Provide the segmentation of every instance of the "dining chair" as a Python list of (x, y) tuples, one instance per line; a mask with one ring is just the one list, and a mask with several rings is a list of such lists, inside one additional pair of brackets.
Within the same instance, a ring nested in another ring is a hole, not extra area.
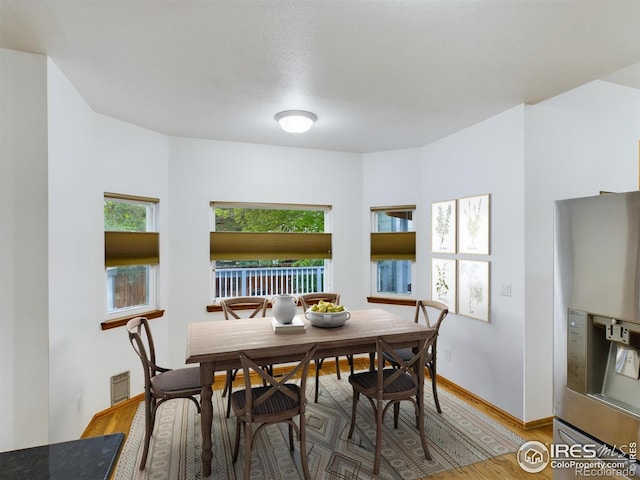
[[(303, 473), (305, 480), (311, 478), (307, 461), (305, 416), (306, 396), (305, 392), (309, 363), (317, 349), (317, 344), (298, 347), (291, 345), (290, 353), (304, 355), (303, 359), (281, 378), (276, 379), (261, 367), (257, 362), (244, 352), (240, 352), (240, 358), (246, 388), (231, 393), (231, 405), (237, 420), (233, 461), (235, 465), (239, 452), (241, 432), (244, 431), (244, 479), (248, 480), (251, 468), (251, 456), (256, 436), (265, 426), (283, 422), (288, 424), (290, 450), (294, 451), (293, 440), (293, 433), (295, 429), (300, 445), (300, 454)], [(262, 379), (266, 386), (252, 387), (251, 382), (252, 373)], [(299, 375), (299, 384), (290, 381)], [(293, 420), (297, 415), (299, 419), (299, 427)], [(254, 432), (252, 424), (259, 424)]]
[(144, 372), (145, 388), (144, 396), (145, 406), (145, 430), (144, 447), (139, 469), (144, 471), (158, 407), (164, 402), (178, 398), (188, 398), (195, 403), (199, 414), (201, 410), (200, 403), (195, 397), (201, 393), (200, 371), (199, 367), (188, 367), (177, 369), (169, 369), (161, 367), (156, 364), (156, 357), (154, 343), (148, 321), (145, 317), (137, 317), (127, 321), (127, 329), (130, 342), (134, 350), (142, 362)]
[[(437, 338), (439, 334), (439, 330), (445, 317), (449, 314), (448, 306), (440, 302), (429, 300), (417, 300), (414, 319), (415, 323), (420, 323), (421, 314), (424, 319), (426, 326), (436, 330), (436, 336), (426, 357), (425, 364), (429, 371), (432, 385), (433, 397), (438, 413), (442, 413), (437, 392), (437, 378), (436, 374), (437, 358)], [(395, 350), (396, 354), (405, 360), (412, 357), (413, 353), (410, 348)], [(437, 320), (432, 325), (429, 315), (429, 309), (434, 310), (437, 314)], [(395, 366), (394, 360), (389, 354), (384, 357), (390, 364)]]
[[(337, 305), (340, 300), (340, 294), (335, 293), (318, 292), (320, 293), (313, 293), (300, 295), (299, 298), (304, 313), (313, 305), (321, 301), (331, 302)], [(318, 403), (319, 387), (319, 377), (321, 369), (325, 359), (315, 359), (315, 387), (314, 402)], [(354, 374), (353, 355), (347, 355), (347, 359), (350, 367), (350, 373)], [(339, 363), (339, 357), (335, 357), (337, 378), (340, 379), (341, 375)]]
[[(361, 394), (368, 399), (373, 409), (376, 420), (376, 433), (374, 467), (374, 475), (379, 473), (382, 444), (382, 432), (384, 415), (389, 407), (393, 405), (394, 409), (394, 428), (398, 428), (399, 406), (399, 401), (410, 401), (415, 406), (416, 423), (420, 436), (423, 450), (427, 460), (431, 460), (431, 455), (427, 443), (424, 428), (424, 403), (423, 399), (424, 383), (419, 376), (425, 374), (418, 371), (423, 368), (425, 358), (429, 349), (436, 337), (435, 329), (421, 349), (407, 361), (398, 355), (385, 337), (381, 336), (376, 338), (376, 366), (375, 370), (356, 373), (349, 376), (349, 381), (353, 388), (353, 396), (351, 422), (348, 436), (351, 440), (354, 429), (358, 402)], [(389, 355), (394, 359), (396, 366), (384, 369), (385, 355)]]
[[(243, 297), (235, 297), (220, 300), (225, 320), (248, 318), (265, 317), (267, 309), (267, 297), (245, 296)], [(230, 392), (238, 370), (228, 370), (226, 376), (225, 385), (223, 390), (222, 397), (226, 396)], [(231, 409), (231, 401), (228, 397), (226, 416), (229, 418)], [(267, 366), (270, 372), (272, 374), (272, 366)], [(245, 315), (240, 315), (241, 311)]]

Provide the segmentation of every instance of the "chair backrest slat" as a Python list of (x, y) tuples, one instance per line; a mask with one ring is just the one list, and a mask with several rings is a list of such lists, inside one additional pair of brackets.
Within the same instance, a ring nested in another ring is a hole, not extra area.
[(142, 362), (145, 376), (145, 386), (150, 384), (151, 378), (157, 374), (159, 369), (156, 364), (155, 349), (153, 340), (147, 318), (143, 317), (136, 317), (128, 321), (127, 328), (130, 342), (134, 350)]
[[(308, 374), (309, 364), (318, 347), (314, 344), (310, 349), (308, 345), (304, 347), (306, 353), (303, 359), (298, 363), (282, 378), (274, 378), (244, 352), (240, 352), (240, 358), (242, 366), (244, 378), (246, 394), (245, 406), (247, 412), (251, 412), (260, 405), (266, 401), (278, 391), (285, 394), (295, 400), (297, 400), (296, 396), (284, 385), (300, 372), (300, 389), (302, 400), (304, 402), (306, 379)], [(252, 372), (260, 377), (270, 388), (262, 395), (257, 399), (253, 399), (251, 387), (251, 376)]]
[[(416, 303), (415, 315), (414, 319), (415, 323), (419, 323), (421, 312), (427, 327), (439, 330), (440, 325), (449, 312), (448, 306), (440, 302), (429, 300), (417, 300)], [(434, 324), (431, 323), (427, 308), (431, 308), (438, 311), (439, 315)]]
[(234, 318), (237, 319), (243, 318), (244, 317), (237, 312), (241, 311), (245, 311), (249, 313), (244, 318), (264, 317), (266, 316), (267, 304), (267, 298), (265, 297), (247, 296), (249, 297), (238, 297), (223, 299), (220, 302), (226, 320)]
[[(417, 386), (418, 384), (418, 376), (416, 372), (416, 368), (423, 368), (429, 350), (437, 337), (437, 332), (434, 328), (423, 346), (412, 358), (405, 360), (397, 354), (393, 346), (389, 344), (388, 340), (383, 336), (378, 337), (376, 343), (377, 367), (377, 381), (376, 392), (381, 395), (385, 388), (394, 382), (402, 375), (409, 374)], [(393, 371), (390, 375), (384, 376), (384, 364), (386, 355), (390, 356), (396, 361)]]

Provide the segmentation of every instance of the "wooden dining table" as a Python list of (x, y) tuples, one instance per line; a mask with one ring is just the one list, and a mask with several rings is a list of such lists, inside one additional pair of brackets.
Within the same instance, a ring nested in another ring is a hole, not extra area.
[[(204, 477), (210, 477), (213, 449), (211, 432), (213, 418), (212, 387), (216, 371), (225, 371), (241, 367), (239, 352), (243, 351), (260, 363), (266, 365), (279, 364), (298, 361), (302, 358), (300, 353), (292, 352), (290, 345), (300, 346), (317, 344), (318, 348), (314, 358), (332, 357), (353, 354), (371, 353), (376, 351), (376, 338), (383, 335), (392, 346), (399, 348), (411, 347), (420, 349), (433, 335), (435, 330), (380, 309), (364, 309), (350, 312), (352, 317), (342, 326), (337, 328), (320, 328), (312, 326), (303, 316), (299, 315), (306, 327), (302, 333), (273, 333), (272, 317), (193, 323), (189, 325), (186, 364), (200, 364), (201, 391), (202, 471)], [(424, 381), (424, 368), (418, 368), (420, 379)]]

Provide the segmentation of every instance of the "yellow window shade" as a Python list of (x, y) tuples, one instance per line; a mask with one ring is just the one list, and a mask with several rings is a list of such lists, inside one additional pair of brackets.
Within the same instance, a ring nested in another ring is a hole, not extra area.
[(326, 259), (331, 258), (331, 244), (332, 238), (330, 233), (303, 233), (247, 232), (210, 232), (210, 260), (217, 260), (281, 259), (306, 259), (317, 258)]
[(138, 265), (159, 264), (159, 236), (158, 232), (139, 232), (105, 231), (105, 266), (108, 267), (130, 265)]
[(415, 232), (378, 232), (376, 233), (371, 233), (371, 260), (415, 260), (416, 255), (415, 240)]

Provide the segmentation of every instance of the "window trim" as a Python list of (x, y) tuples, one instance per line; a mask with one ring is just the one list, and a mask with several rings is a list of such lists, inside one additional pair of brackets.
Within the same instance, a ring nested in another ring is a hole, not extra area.
[(245, 208), (285, 210), (332, 210), (332, 205), (328, 204), (306, 204), (284, 203), (280, 203), (244, 202), (214, 201), (210, 201), (210, 208)]
[(370, 207), (370, 211), (373, 213), (382, 211), (387, 212), (391, 212), (406, 211), (411, 210), (415, 212), (416, 208), (416, 205), (406, 204), (408, 205), (385, 206), (374, 206)]
[[(111, 201), (134, 204), (143, 204), (150, 210), (151, 214), (146, 216), (146, 231), (142, 232), (104, 230), (105, 261), (104, 277), (105, 285), (104, 289), (105, 299), (105, 319), (101, 325), (101, 329), (113, 328), (112, 324), (119, 327), (121, 321), (140, 316), (154, 315), (154, 312), (165, 312), (158, 309), (158, 292), (157, 288), (159, 272), (159, 233), (157, 229), (157, 220), (159, 199), (155, 198), (108, 192), (104, 192), (103, 202)], [(118, 309), (112, 312), (108, 312), (108, 269), (112, 268), (132, 266), (148, 266), (148, 294), (147, 299), (148, 303), (131, 307)]]
[[(314, 258), (324, 260), (324, 289), (332, 288), (333, 281), (332, 262), (332, 204), (311, 204), (210, 201), (210, 293), (214, 303), (205, 307), (207, 312), (219, 311), (215, 288), (215, 260), (294, 260)], [(251, 209), (294, 210), (320, 211), (324, 212), (324, 232), (215, 232), (215, 208), (232, 209), (232, 208)]]
[[(378, 206), (370, 207), (371, 217), (370, 250), (370, 283), (371, 295), (366, 299), (370, 303), (391, 303), (400, 302), (404, 304), (415, 301), (416, 296), (415, 281), (417, 277), (416, 256), (416, 248), (417, 242), (415, 228), (416, 205), (398, 205), (396, 206)], [(411, 292), (407, 293), (378, 292), (378, 265), (379, 261), (410, 261)], [(379, 232), (375, 214), (382, 212), (390, 213), (412, 211), (412, 221), (411, 230), (404, 232)]]
[(136, 196), (132, 195), (115, 193), (111, 192), (104, 192), (104, 198), (107, 198), (115, 200), (126, 200), (134, 202), (154, 203), (157, 204), (161, 201), (159, 199), (154, 197)]

